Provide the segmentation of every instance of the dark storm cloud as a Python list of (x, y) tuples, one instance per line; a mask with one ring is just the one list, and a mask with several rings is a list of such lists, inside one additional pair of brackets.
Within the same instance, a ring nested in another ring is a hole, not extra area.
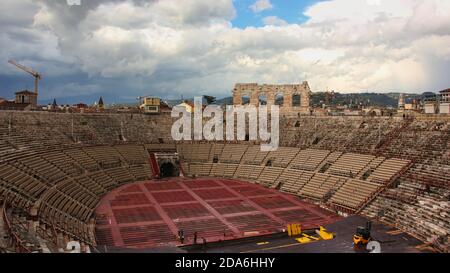
[(305, 14), (311, 19), (301, 25), (293, 24), (241, 29), (233, 28), (230, 22), (236, 15), (232, 0), (192, 0), (188, 1), (170, 0), (157, 1), (129, 0), (82, 0), (82, 6), (70, 6), (63, 0), (3, 0), (0, 12), (0, 72), (1, 78), (0, 97), (10, 97), (12, 89), (26, 87), (33, 79), (7, 63), (7, 59), (14, 59), (43, 73), (41, 98), (48, 99), (65, 97), (75, 101), (79, 98), (97, 99), (100, 94), (110, 101), (123, 99), (130, 100), (141, 95), (152, 94), (175, 98), (207, 93), (219, 96), (228, 96), (235, 82), (290, 83), (308, 79), (314, 91), (329, 87), (336, 90), (355, 91), (365, 90), (418, 92), (425, 90), (440, 90), (450, 85), (449, 78), (442, 72), (450, 70), (450, 13), (449, 1), (437, 0), (424, 1), (406, 0), (380, 1), (336, 0), (321, 2), (310, 7)]

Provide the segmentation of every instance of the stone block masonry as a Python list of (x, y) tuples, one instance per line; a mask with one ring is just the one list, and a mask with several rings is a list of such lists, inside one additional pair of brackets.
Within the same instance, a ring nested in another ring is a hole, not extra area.
[(238, 83), (233, 90), (233, 105), (239, 105), (248, 104), (256, 106), (265, 104), (270, 107), (270, 106), (275, 104), (280, 106), (280, 113), (285, 116), (296, 116), (310, 114), (310, 98), (311, 90), (308, 84), (305, 80), (302, 84), (293, 84), (279, 85), (267, 84), (259, 85), (255, 83), (244, 84)]

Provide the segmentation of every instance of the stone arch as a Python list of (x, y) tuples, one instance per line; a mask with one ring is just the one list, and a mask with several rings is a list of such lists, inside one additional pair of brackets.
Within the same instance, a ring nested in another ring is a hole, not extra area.
[(297, 93), (293, 93), (295, 94), (292, 94), (292, 107), (300, 107), (301, 105), (301, 96), (302, 98), (301, 94)]
[(284, 104), (284, 94), (281, 92), (279, 92), (274, 95), (274, 104), (276, 105), (283, 106)]
[(179, 174), (175, 165), (171, 162), (166, 162), (160, 165), (160, 172), (161, 178), (170, 177), (175, 177), (179, 175)]
[(258, 97), (258, 104), (261, 105), (267, 105), (267, 95), (264, 93), (260, 93)]
[(248, 99), (244, 96), (244, 101), (242, 101), (243, 96), (247, 95), (250, 99), (249, 104), (254, 106), (263, 105), (264, 96), (268, 97), (266, 105), (269, 106), (276, 104), (282, 106), (284, 112), (292, 115), (300, 113), (303, 114), (310, 114), (310, 89), (307, 82), (303, 82), (302, 84), (297, 84), (277, 85), (267, 84), (259, 85), (255, 83), (248, 83), (236, 84), (233, 90), (233, 105), (242, 105), (248, 103)]
[(242, 104), (242, 105), (246, 105), (250, 104), (251, 100), (251, 98), (249, 94), (242, 94), (241, 100)]
[(170, 177), (177, 177), (180, 175), (179, 162), (175, 160), (171, 159), (165, 159), (161, 161), (158, 160), (158, 164), (161, 178)]

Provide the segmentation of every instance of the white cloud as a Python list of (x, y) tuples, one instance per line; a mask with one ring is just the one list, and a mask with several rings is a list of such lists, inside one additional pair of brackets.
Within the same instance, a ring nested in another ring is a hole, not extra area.
[(284, 26), (288, 24), (285, 20), (282, 19), (277, 17), (278, 16), (266, 16), (268, 17), (264, 17), (263, 20), (264, 25), (282, 26)]
[[(313, 90), (318, 91), (328, 87), (338, 91), (393, 91), (412, 92), (435, 91), (450, 87), (450, 79), (447, 74), (450, 68), (450, 2), (445, 0), (336, 0), (317, 3), (305, 11), (308, 21), (303, 24), (287, 24), (277, 17), (264, 17), (265, 27), (233, 28), (230, 22), (236, 15), (232, 0), (203, 0), (183, 1), (169, 0), (161, 1), (139, 0), (99, 0), (85, 1), (77, 8), (49, 0), (40, 2), (5, 0), (9, 8), (0, 10), (0, 23), (1, 68), (7, 67), (5, 60), (12, 58), (23, 60), (44, 72), (45, 76), (55, 77), (83, 72), (91, 77), (87, 80), (106, 79), (120, 82), (120, 90), (111, 84), (102, 88), (98, 82), (81, 82), (77, 85), (71, 83), (64, 85), (60, 83), (54, 86), (67, 86), (73, 94), (77, 87), (89, 87), (79, 91), (86, 95), (86, 89), (96, 93), (109, 92), (121, 97), (125, 91), (129, 96), (153, 93), (173, 98), (207, 93), (218, 96), (229, 96), (235, 82), (290, 83), (308, 80)], [(58, 88), (49, 86), (49, 92), (62, 95)]]
[(257, 0), (256, 2), (249, 7), (254, 13), (258, 13), (263, 11), (265, 10), (272, 9), (273, 7), (272, 2), (271, 4), (270, 0)]

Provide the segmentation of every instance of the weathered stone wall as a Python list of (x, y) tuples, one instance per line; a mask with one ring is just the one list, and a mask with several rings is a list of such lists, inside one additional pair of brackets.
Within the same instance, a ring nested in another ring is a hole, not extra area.
[[(299, 114), (310, 114), (310, 97), (311, 89), (306, 81), (301, 84), (272, 85), (267, 84), (259, 85), (255, 83), (245, 84), (236, 84), (233, 90), (233, 101), (234, 105), (243, 105), (243, 97), (248, 96), (250, 105), (259, 106), (260, 104), (260, 98), (265, 98), (268, 106), (275, 105), (277, 95), (282, 95), (284, 100), (283, 104), (280, 107), (280, 112), (286, 116), (296, 116)], [(293, 104), (294, 100), (293, 99), (294, 96), (300, 96), (300, 100), (299, 104)]]
[(393, 225), (427, 243), (434, 245), (442, 251), (446, 252), (450, 252), (450, 189), (443, 188), (439, 187), (429, 186), (420, 181), (408, 178), (411, 170), (399, 179), (397, 187), (385, 191), (379, 196), (367, 207), (362, 212), (364, 215), (377, 218), (385, 222)]
[[(399, 118), (377, 117), (361, 117), (316, 117), (282, 118), (280, 126), (281, 146), (291, 147), (324, 149), (336, 151), (351, 152), (389, 157), (395, 157), (413, 160), (414, 164), (407, 172), (400, 177), (395, 186), (377, 198), (363, 213), (369, 216), (378, 217), (387, 222), (394, 224), (425, 241), (432, 242), (448, 252), (450, 224), (449, 220), (450, 176), (450, 119), (424, 119), (409, 121)], [(41, 112), (24, 112), (0, 111), (0, 161), (9, 160), (15, 156), (24, 156), (33, 151), (45, 152), (49, 150), (87, 145), (105, 145), (135, 143), (148, 143), (173, 142), (170, 133), (173, 120), (168, 114), (153, 116), (137, 114), (61, 114)]]
[(450, 120), (438, 119), (424, 119), (409, 121), (402, 118), (378, 117), (365, 117), (361, 116), (349, 117), (307, 117), (282, 119), (280, 126), (280, 146), (289, 146), (303, 148), (309, 148), (326, 149), (336, 151), (370, 154), (376, 154), (388, 157), (397, 157), (412, 160), (418, 163), (450, 165)]
[(169, 114), (153, 115), (131, 114), (94, 114), (31, 112), (0, 111), (0, 160), (6, 160), (9, 154), (25, 153), (35, 150), (44, 151), (50, 147), (54, 149), (86, 145), (105, 145), (133, 143), (149, 143), (172, 142), (171, 133), (172, 119)]

